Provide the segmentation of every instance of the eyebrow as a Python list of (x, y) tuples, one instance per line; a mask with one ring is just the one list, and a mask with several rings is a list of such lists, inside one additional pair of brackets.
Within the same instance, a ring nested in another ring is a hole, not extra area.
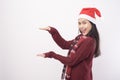
[(85, 19), (85, 20), (82, 21), (89, 21)]

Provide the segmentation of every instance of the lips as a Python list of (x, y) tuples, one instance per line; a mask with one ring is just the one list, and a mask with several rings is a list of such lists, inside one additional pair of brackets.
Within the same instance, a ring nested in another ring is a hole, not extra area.
[(81, 32), (84, 33), (86, 32), (86, 29), (80, 29)]

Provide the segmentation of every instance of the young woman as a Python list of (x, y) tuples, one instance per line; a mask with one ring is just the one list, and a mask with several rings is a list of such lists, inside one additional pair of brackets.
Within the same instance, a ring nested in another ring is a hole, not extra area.
[(65, 77), (65, 80), (92, 80), (92, 62), (94, 57), (98, 57), (100, 55), (99, 40), (99, 35), (95, 22), (95, 14), (97, 14), (100, 18), (101, 16), (101, 15), (98, 9), (94, 8), (83, 8), (80, 13), (79, 16), (78, 20), (78, 24), (79, 30), (81, 34), (76, 37), (75, 39), (68, 41), (64, 40), (59, 33), (55, 28), (51, 27), (40, 28), (41, 30), (45, 30), (49, 32), (52, 36), (52, 37), (57, 44), (63, 49), (69, 49), (68, 56), (66, 56), (68, 57), (57, 54), (56, 53), (52, 51), (36, 55), (46, 58), (53, 58), (60, 61), (60, 62), (64, 64), (64, 66), (61, 79), (63, 80)]

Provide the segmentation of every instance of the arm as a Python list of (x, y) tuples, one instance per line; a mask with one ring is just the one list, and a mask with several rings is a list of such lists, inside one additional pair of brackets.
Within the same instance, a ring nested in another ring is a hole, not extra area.
[(57, 44), (59, 46), (63, 49), (69, 49), (70, 46), (72, 42), (72, 39), (71, 41), (67, 41), (61, 37), (61, 36), (57, 30), (55, 28), (51, 27), (47, 27), (45, 28), (40, 28), (41, 30), (45, 30), (49, 32), (52, 36), (53, 39)]
[(95, 48), (94, 44), (94, 40), (92, 38), (92, 40), (88, 38), (89, 39), (86, 39), (82, 44), (81, 43), (79, 47), (74, 55), (75, 56), (69, 57), (65, 57), (58, 54), (56, 54), (53, 52), (51, 52), (45, 53), (45, 57), (53, 58), (58, 60), (64, 64), (66, 65), (73, 66), (77, 64), (86, 59), (91, 55), (92, 58), (94, 53), (93, 50), (94, 52), (94, 46)]
[(67, 41), (61, 37), (61, 36), (57, 30), (55, 28), (51, 27), (51, 30), (49, 32), (52, 36), (53, 39), (57, 44), (59, 46), (63, 49), (69, 49), (70, 46), (72, 42), (72, 39), (71, 41)]

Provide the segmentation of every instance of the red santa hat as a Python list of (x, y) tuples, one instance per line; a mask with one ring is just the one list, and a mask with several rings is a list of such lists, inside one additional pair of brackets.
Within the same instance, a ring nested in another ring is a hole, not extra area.
[(101, 14), (99, 10), (95, 8), (83, 8), (80, 13), (78, 17), (79, 18), (83, 18), (87, 19), (92, 22), (95, 23), (96, 23), (96, 15), (99, 17), (101, 17)]

